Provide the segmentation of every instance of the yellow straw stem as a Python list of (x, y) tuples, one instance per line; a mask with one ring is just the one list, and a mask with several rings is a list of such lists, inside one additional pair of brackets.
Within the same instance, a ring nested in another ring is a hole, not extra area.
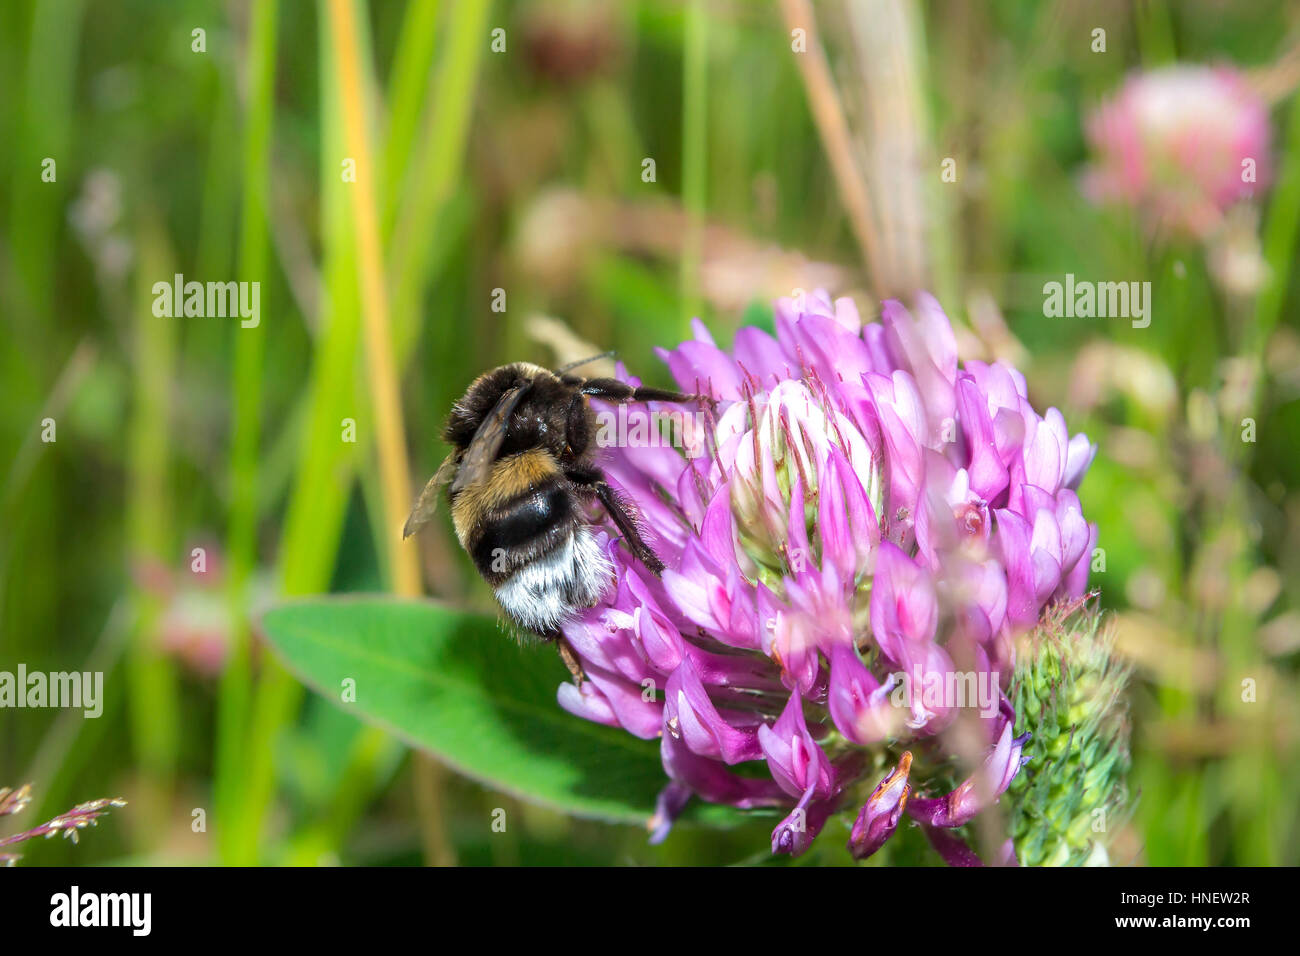
[(367, 368), (376, 422), (383, 504), (382, 526), (388, 541), (393, 590), (401, 596), (419, 596), (421, 589), (415, 549), (403, 546), (400, 528), (412, 499), (395, 362), (393, 357), (388, 294), (384, 276), (373, 178), (375, 174), (367, 130), (353, 8), (351, 0), (330, 0), (332, 33), (340, 72), (340, 89), (344, 115), (344, 141), (358, 172), (352, 185), (352, 204), (355, 220)]

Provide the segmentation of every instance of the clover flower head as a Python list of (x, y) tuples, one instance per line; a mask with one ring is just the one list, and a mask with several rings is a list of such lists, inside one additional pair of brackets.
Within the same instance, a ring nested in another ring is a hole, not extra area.
[[(589, 679), (559, 688), (559, 703), (574, 714), (661, 742), (662, 763), (669, 779), (650, 828), (661, 839), (690, 796), (743, 808), (780, 807), (788, 812), (772, 833), (773, 853), (803, 853), (835, 811), (860, 807), (848, 847), (858, 859), (877, 851), (907, 815), (928, 829), (951, 831), (1005, 791), (1021, 766), (1025, 736), (1014, 736), (1015, 713), (1006, 695), (1018, 637), (1033, 628), (1048, 605), (1084, 593), (1096, 528), (1085, 521), (1075, 490), (1096, 451), (1084, 435), (1071, 436), (1055, 408), (1041, 415), (1029, 404), (1024, 377), (1006, 364), (958, 363), (953, 329), (935, 299), (922, 295), (912, 309), (887, 301), (880, 321), (864, 323), (852, 301), (815, 293), (776, 303), (775, 336), (751, 326), (738, 330), (731, 350), (721, 349), (697, 320), (694, 339), (659, 353), (682, 389), (708, 396), (706, 454), (691, 457), (664, 445), (610, 448), (601, 464), (617, 489), (634, 503), (665, 569), (657, 578), (612, 537), (604, 542), (618, 578), (601, 603), (563, 628)], [(977, 742), (970, 778), (944, 793), (934, 769), (951, 763), (943, 732), (969, 717)], [(951, 692), (961, 683), (988, 688), (982, 707)], [(653, 405), (630, 413), (653, 416)]]
[(1165, 227), (1203, 238), (1218, 226), (1227, 208), (1265, 186), (1271, 177), (1270, 138), (1267, 104), (1237, 71), (1226, 67), (1175, 65), (1132, 75), (1117, 94), (1094, 111), (1085, 130), (1096, 160), (1085, 179), (1085, 190), (1098, 201), (1120, 201), (1140, 209), (1149, 227)]

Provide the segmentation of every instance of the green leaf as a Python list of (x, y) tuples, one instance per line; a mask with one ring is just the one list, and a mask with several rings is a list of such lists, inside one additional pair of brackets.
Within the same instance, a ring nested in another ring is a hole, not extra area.
[[(547, 645), (519, 646), (491, 618), (459, 612), (432, 602), (396, 600), (382, 597), (315, 598), (276, 607), (263, 617), (263, 629), (287, 667), (307, 684), (344, 709), (433, 754), (459, 772), (496, 789), (579, 816), (618, 822), (644, 823), (652, 813), (656, 794), (666, 782), (659, 760), (657, 743), (571, 716), (556, 703), (556, 688), (568, 675), (553, 648)], [(343, 680), (354, 679), (356, 702), (343, 703)], [(708, 813), (711, 822), (735, 822), (734, 816)]]

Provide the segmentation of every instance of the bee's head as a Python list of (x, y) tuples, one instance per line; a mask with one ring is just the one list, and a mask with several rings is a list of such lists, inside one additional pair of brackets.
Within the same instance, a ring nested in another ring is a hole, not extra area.
[(520, 362), (499, 367), (482, 374), (471, 384), (464, 395), (453, 406), (443, 431), (443, 439), (460, 451), (467, 449), (485, 420), (498, 406), (503, 397), (514, 388), (527, 389), (541, 377), (551, 377), (551, 373), (535, 365)]

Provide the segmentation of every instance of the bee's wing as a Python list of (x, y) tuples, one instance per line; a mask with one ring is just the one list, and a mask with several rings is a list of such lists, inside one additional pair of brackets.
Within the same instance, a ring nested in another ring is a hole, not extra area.
[(511, 389), (504, 393), (488, 416), (484, 418), (460, 461), (450, 490), (453, 495), (474, 484), (487, 479), (506, 435), (508, 419), (530, 387), (526, 384)]
[(426, 484), (419, 496), (416, 503), (403, 528), (403, 539), (417, 532), (432, 519), (436, 512), (439, 493), (442, 486), (451, 480), (455, 467), (455, 452), (446, 457), (435, 474)]

